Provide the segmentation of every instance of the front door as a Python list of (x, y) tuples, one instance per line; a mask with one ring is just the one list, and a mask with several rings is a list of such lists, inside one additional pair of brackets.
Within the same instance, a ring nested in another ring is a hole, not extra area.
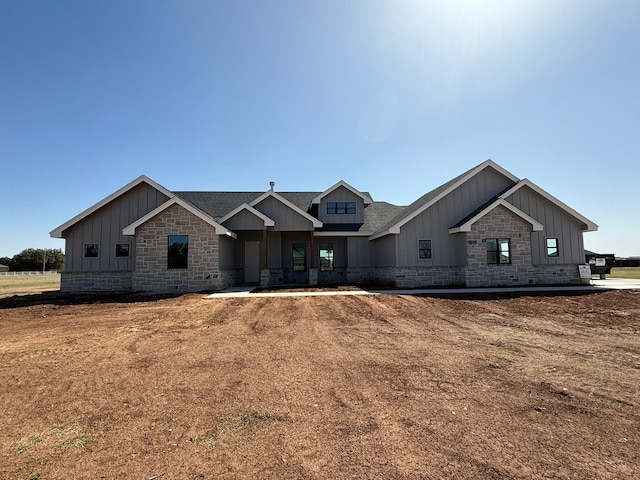
[(244, 279), (245, 283), (259, 283), (260, 279), (260, 241), (245, 241), (244, 248)]

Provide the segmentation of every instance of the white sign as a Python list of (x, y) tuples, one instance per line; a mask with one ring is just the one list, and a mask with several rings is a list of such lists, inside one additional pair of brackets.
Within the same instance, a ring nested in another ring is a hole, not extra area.
[(604, 258), (596, 258), (595, 263), (596, 266), (605, 266), (606, 264), (606, 259)]
[(589, 264), (580, 264), (582, 265), (578, 265), (579, 273), (580, 278), (591, 278), (591, 269)]

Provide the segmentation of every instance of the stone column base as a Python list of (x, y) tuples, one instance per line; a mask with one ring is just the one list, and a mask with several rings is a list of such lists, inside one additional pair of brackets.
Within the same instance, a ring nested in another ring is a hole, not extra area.
[(309, 284), (310, 286), (314, 286), (318, 284), (318, 275), (319, 269), (316, 267), (312, 268), (309, 268)]
[(260, 272), (260, 286), (263, 287), (269, 287), (270, 283), (270, 270), (268, 269), (261, 269)]

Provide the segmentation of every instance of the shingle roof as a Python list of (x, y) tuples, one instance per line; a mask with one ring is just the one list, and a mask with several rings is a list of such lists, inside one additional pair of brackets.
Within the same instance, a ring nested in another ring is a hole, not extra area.
[[(254, 200), (264, 194), (264, 192), (211, 192), (177, 191), (172, 193), (193, 205), (209, 215), (217, 221), (235, 208), (244, 203), (250, 204)], [(375, 232), (386, 222), (406, 207), (393, 205), (387, 202), (373, 202), (365, 207), (364, 214), (364, 223), (355, 231)], [(312, 212), (312, 199), (322, 192), (277, 192), (284, 198), (305, 212)]]

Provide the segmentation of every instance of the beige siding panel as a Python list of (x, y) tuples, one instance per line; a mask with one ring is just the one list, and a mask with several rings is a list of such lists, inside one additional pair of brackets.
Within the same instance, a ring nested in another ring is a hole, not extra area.
[[(506, 200), (544, 225), (544, 231), (532, 233), (532, 260), (534, 265), (575, 264), (584, 263), (583, 230), (584, 224), (565, 211), (531, 189), (525, 185)], [(547, 238), (558, 238), (559, 257), (546, 257), (546, 242)]]
[[(339, 224), (342, 223), (350, 223), (355, 224), (364, 222), (364, 200), (346, 188), (341, 186), (324, 197), (318, 207), (318, 219), (323, 222)], [(327, 214), (327, 202), (356, 202), (356, 214)]]
[[(133, 270), (135, 266), (135, 238), (122, 235), (122, 229), (166, 201), (169, 198), (144, 182), (141, 184), (112, 201), (100, 209), (63, 232), (66, 242), (66, 254), (65, 271), (71, 272), (90, 271), (112, 271)], [(127, 243), (131, 245), (130, 256), (126, 258), (115, 258), (115, 243)], [(99, 243), (99, 258), (84, 258), (84, 246), (88, 243)]]
[(283, 203), (272, 197), (268, 197), (253, 207), (275, 221), (275, 225), (274, 230), (279, 231), (309, 231), (313, 230), (312, 222), (301, 215)]

